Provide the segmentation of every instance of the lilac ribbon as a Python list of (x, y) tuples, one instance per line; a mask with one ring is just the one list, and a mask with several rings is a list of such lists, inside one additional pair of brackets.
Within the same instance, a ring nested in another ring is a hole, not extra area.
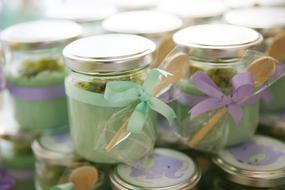
[(210, 78), (208, 75), (201, 71), (197, 71), (192, 77), (191, 80), (193, 85), (202, 92), (209, 96), (204, 100), (195, 105), (190, 111), (191, 113), (191, 118), (197, 117), (199, 115), (203, 113), (221, 108), (226, 107), (229, 113), (233, 118), (236, 123), (239, 124), (241, 120), (242, 116), (242, 112), (241, 105), (246, 98), (250, 97), (254, 90), (254, 84), (252, 76), (249, 72), (243, 72), (236, 75), (232, 78), (232, 85), (233, 89), (231, 94), (229, 95), (224, 94), (218, 87)]
[(50, 86), (51, 87), (37, 88), (21, 87), (11, 84), (7, 84), (7, 88), (11, 94), (15, 97), (19, 99), (30, 100), (42, 100), (53, 99), (66, 96), (65, 95), (65, 90), (64, 85)]
[(14, 178), (10, 175), (9, 174), (6, 169), (1, 168), (0, 171), (0, 189), (3, 190), (11, 190), (13, 186), (14, 186), (16, 182)]

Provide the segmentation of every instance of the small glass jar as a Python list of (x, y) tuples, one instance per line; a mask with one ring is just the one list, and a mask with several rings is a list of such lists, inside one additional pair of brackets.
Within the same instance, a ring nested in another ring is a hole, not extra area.
[(21, 127), (26, 130), (37, 131), (42, 131), (56, 128), (64, 126), (68, 124), (66, 96), (64, 90), (64, 80), (66, 72), (62, 59), (61, 51), (64, 45), (78, 37), (82, 30), (80, 26), (75, 23), (69, 21), (53, 20), (42, 20), (38, 21), (30, 22), (15, 25), (8, 28), (3, 31), (0, 36), (4, 51), (5, 61), (5, 76), (10, 96), (13, 102), (15, 117)]
[(161, 1), (158, 7), (158, 11), (159, 10), (171, 13), (178, 16), (179, 17), (183, 20), (184, 24), (184, 26), (187, 26), (207, 23), (214, 22), (218, 22), (223, 14), (226, 10), (227, 7), (224, 5), (223, 1), (217, 0), (202, 0), (198, 1), (190, 0), (181, 0), (177, 1), (175, 0), (171, 0), (169, 1)]
[[(150, 11), (142, 10), (140, 11), (131, 11), (127, 12), (119, 13), (108, 18), (103, 22), (103, 27), (106, 31), (120, 33), (130, 33), (140, 35), (148, 38), (156, 42), (157, 46), (165, 51), (167, 47), (159, 45), (164, 43), (164, 41), (171, 37), (172, 34), (182, 26), (182, 22), (179, 18), (175, 16), (170, 14), (157, 11)], [(158, 132), (158, 140), (160, 144), (178, 144), (178, 139), (174, 133), (174, 128), (170, 126), (164, 118), (159, 117)], [(156, 55), (154, 63), (159, 59), (157, 53)], [(159, 52), (159, 49), (156, 50)]]
[(66, 90), (69, 97), (69, 107), (71, 132), (77, 153), (84, 158), (91, 161), (101, 163), (114, 163), (119, 161), (118, 159), (123, 159), (137, 160), (149, 153), (153, 148), (156, 136), (156, 132), (154, 127), (155, 123), (153, 117), (149, 117), (141, 133), (129, 135), (123, 142), (119, 144), (110, 151), (105, 150), (107, 145), (129, 117), (132, 112), (133, 104), (126, 107), (120, 107), (109, 105), (106, 100), (98, 101), (96, 97), (100, 96), (104, 93), (107, 82), (112, 81), (131, 81), (140, 84), (142, 84), (148, 71), (148, 68), (153, 59), (153, 53), (155, 50), (155, 44), (151, 41), (140, 36), (123, 34), (107, 34), (84, 38), (72, 43), (65, 48), (63, 52), (65, 59), (65, 64), (72, 70), (66, 80)]
[(111, 183), (112, 183), (113, 190), (122, 190), (145, 189), (153, 190), (164, 189), (187, 190), (198, 190), (198, 183), (201, 177), (201, 173), (198, 167), (194, 161), (190, 158), (184, 154), (174, 150), (161, 148), (157, 148), (150, 156), (136, 164), (136, 167), (132, 167), (127, 165), (122, 164), (117, 166), (110, 174)]
[[(50, 188), (58, 184), (68, 183), (71, 172), (75, 169), (82, 166), (90, 165), (91, 164), (80, 159), (75, 155), (74, 151), (74, 147), (69, 134), (64, 131), (60, 132), (42, 136), (33, 142), (32, 147), (35, 156), (37, 160), (36, 163), (36, 174), (35, 185), (37, 190), (50, 190)], [(102, 186), (105, 186), (105, 176), (103, 172), (99, 171), (98, 183), (96, 185), (93, 190), (97, 190), (102, 189)]]
[(61, 3), (63, 4), (53, 6), (48, 9), (46, 14), (48, 18), (63, 19), (70, 20), (76, 22), (82, 26), (83, 30), (82, 36), (88, 36), (105, 33), (101, 25), (102, 21), (106, 18), (112, 15), (116, 12), (116, 8), (112, 5), (108, 3), (102, 2), (67, 2), (65, 3)]
[(3, 52), (1, 46), (0, 47), (0, 110), (2, 109), (3, 103), (3, 92), (5, 87), (4, 74), (4, 61)]
[(244, 144), (237, 145), (224, 150), (221, 150), (215, 158), (213, 158), (213, 161), (217, 167), (217, 173), (212, 185), (214, 190), (226, 190), (230, 189), (235, 190), (283, 190), (285, 187), (285, 178), (284, 174), (285, 160), (285, 144), (275, 139), (264, 136), (257, 135)]
[(34, 164), (35, 160), (31, 148), (31, 141), (35, 138), (35, 134), (28, 133), (20, 130), (16, 122), (14, 122), (11, 116), (3, 110), (0, 114), (0, 127), (1, 125), (0, 134), (0, 165), (3, 169), (4, 175), (8, 176), (16, 182), (11, 189), (14, 190), (30, 189), (33, 190), (34, 188)]
[(131, 0), (111, 0), (111, 1), (117, 8), (120, 12), (128, 11), (139, 10), (154, 9), (157, 5), (159, 1), (160, 0), (137, 0), (135, 1)]
[[(171, 105), (177, 115), (176, 125), (177, 131), (183, 140), (188, 144), (196, 134), (214, 114), (215, 110), (207, 112), (195, 118), (191, 119), (189, 113), (192, 107), (204, 99), (206, 97), (197, 88), (192, 85), (190, 77), (198, 71), (202, 71), (208, 75), (221, 90), (226, 95), (231, 89), (231, 79), (237, 73), (245, 71), (248, 63), (247, 59), (243, 58), (247, 49), (262, 42), (262, 36), (257, 32), (251, 29), (237, 26), (221, 24), (205, 24), (186, 28), (174, 34), (173, 38), (178, 47), (189, 56), (189, 73), (176, 87), (174, 96), (176, 100)], [(243, 142), (252, 137), (256, 130), (259, 117), (259, 104), (258, 102), (249, 106), (243, 107), (243, 116), (239, 125), (236, 124), (231, 116), (227, 113), (214, 127), (199, 144), (192, 148), (210, 151), (215, 151), (225, 146), (231, 145)]]
[[(249, 9), (230, 11), (225, 16), (225, 21), (231, 24), (239, 25), (248, 27), (253, 28), (261, 32), (265, 38), (264, 42), (258, 49), (263, 51), (263, 52), (267, 53), (268, 47), (272, 44), (274, 37), (283, 32), (285, 35), (285, 8), (247, 8)], [(261, 106), (261, 111), (265, 113), (276, 112), (280, 112), (285, 111), (285, 101), (284, 97), (285, 89), (285, 79), (284, 77), (276, 83), (269, 88), (272, 93), (273, 100), (267, 103), (265, 101)], [(285, 51), (284, 56), (280, 58), (281, 57), (276, 57), (283, 64), (285, 64)], [(271, 56), (275, 56), (274, 55), (270, 55)]]

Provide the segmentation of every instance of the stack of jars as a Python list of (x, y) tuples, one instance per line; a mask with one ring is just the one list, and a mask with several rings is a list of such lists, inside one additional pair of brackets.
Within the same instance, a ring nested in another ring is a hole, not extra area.
[[(5, 86), (4, 90), (9, 94), (1, 114), (0, 149), (0, 188), (8, 184), (11, 189), (62, 190), (131, 190), (135, 189), (204, 190), (244, 190), (285, 189), (285, 143), (275, 139), (276, 135), (271, 131), (283, 131), (277, 126), (272, 126), (268, 118), (281, 118), (284, 107), (282, 93), (285, 70), (282, 62), (285, 57), (284, 35), (285, 13), (284, 8), (264, 8), (260, 7), (228, 11), (225, 15), (226, 7), (218, 2), (212, 7), (207, 0), (193, 3), (182, 0), (178, 2), (155, 2), (158, 10), (137, 10), (142, 8), (118, 8), (129, 10), (111, 16), (102, 21), (102, 32), (109, 33), (82, 37), (82, 27), (72, 21), (58, 20), (43, 20), (19, 24), (8, 28), (1, 33), (0, 37), (4, 55), (5, 67), (4, 72)], [(195, 7), (194, 3), (198, 7), (207, 9), (196, 9), (199, 14), (191, 10), (183, 12), (181, 8)], [(256, 134), (259, 123), (263, 124), (260, 134)], [(277, 132), (281, 141), (285, 136)], [(79, 20), (63, 17), (71, 20)]]

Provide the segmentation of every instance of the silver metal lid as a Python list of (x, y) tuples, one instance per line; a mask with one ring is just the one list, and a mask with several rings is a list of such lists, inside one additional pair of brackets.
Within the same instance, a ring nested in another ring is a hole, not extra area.
[(285, 185), (285, 144), (282, 142), (272, 138), (257, 135), (252, 139), (248, 142), (240, 145), (237, 145), (219, 152), (217, 157), (213, 158), (214, 163), (220, 168), (224, 177), (233, 182), (243, 185), (254, 187), (265, 187), (263, 188), (275, 187)]
[(285, 1), (283, 0), (256, 0), (256, 4), (260, 6), (269, 6), (267, 7), (272, 6), (283, 6), (285, 5)]
[(182, 22), (179, 18), (175, 16), (170, 14), (157, 11), (131, 11), (129, 12), (125, 12), (114, 15), (107, 19), (102, 23), (104, 29), (108, 31), (120, 33), (127, 33), (144, 35), (149, 36), (160, 36), (174, 31), (178, 29), (182, 26)]
[(116, 188), (121, 189), (130, 190), (138, 188), (140, 189), (159, 190), (188, 190), (196, 187), (201, 177), (201, 173), (194, 161), (184, 154), (170, 149), (160, 148), (155, 149), (153, 154), (148, 157), (140, 162), (136, 164), (136, 168), (121, 164), (114, 169), (110, 175), (111, 182)]
[(39, 160), (53, 164), (60, 165), (71, 165), (77, 158), (75, 155), (74, 151), (74, 146), (71, 140), (71, 138), (69, 134), (65, 132), (60, 132), (62, 133), (57, 133), (49, 135), (44, 135), (37, 139), (32, 143), (32, 148), (34, 153), (38, 160)]
[(146, 9), (150, 9), (156, 7), (159, 1), (160, 0), (112, 0), (112, 1), (117, 8), (123, 11), (139, 10)]
[(67, 43), (75, 39), (81, 35), (82, 31), (81, 26), (71, 21), (61, 20), (40, 20), (38, 21), (34, 21), (17, 24), (7, 28), (0, 34), (0, 40), (4, 46), (8, 46), (13, 49), (29, 49), (38, 48), (36, 49), (43, 48), (52, 47), (57, 45), (61, 43)]
[(78, 2), (62, 3), (61, 5), (52, 7), (49, 9), (47, 9), (47, 14), (46, 12), (47, 17), (51, 18), (62, 19), (72, 20), (79, 23), (94, 22), (100, 21), (112, 15), (116, 12), (116, 7), (111, 4), (108, 3), (95, 1), (96, 2), (85, 2), (83, 3), (79, 1)]
[(155, 51), (156, 47), (155, 43), (150, 40), (140, 36), (135, 35), (123, 34), (107, 34), (103, 35), (98, 35), (90, 37), (83, 38), (75, 41), (70, 44), (64, 48), (63, 53), (65, 60), (65, 64), (71, 69), (78, 72), (85, 73), (113, 72), (118, 71), (125, 71), (132, 70), (145, 67), (149, 65), (153, 60), (153, 52)]
[(260, 30), (263, 33), (267, 33), (265, 34), (272, 33), (272, 36), (273, 35), (281, 31), (284, 31), (285, 27), (285, 8), (271, 8), (259, 7), (261, 8), (255, 7), (257, 8), (251, 8), (236, 10), (231, 11), (227, 13), (224, 17), (225, 21), (229, 23), (230, 24), (238, 25), (248, 27)]
[(161, 1), (158, 7), (159, 10), (165, 11), (176, 15), (183, 19), (187, 19), (208, 18), (213, 17), (220, 16), (225, 12), (227, 8), (222, 1), (218, 0), (201, 0), (197, 1), (189, 0), (178, 0), (180, 1), (174, 0), (169, 0), (167, 1)]
[(263, 39), (261, 35), (257, 32), (251, 29), (243, 27), (231, 25), (221, 24), (206, 24), (204, 25), (199, 25), (186, 28), (181, 30), (174, 34), (173, 38), (175, 43), (179, 46), (183, 47), (187, 49), (190, 56), (198, 57), (202, 59), (214, 59), (233, 58), (237, 58), (244, 55), (245, 50), (251, 47), (260, 43)]

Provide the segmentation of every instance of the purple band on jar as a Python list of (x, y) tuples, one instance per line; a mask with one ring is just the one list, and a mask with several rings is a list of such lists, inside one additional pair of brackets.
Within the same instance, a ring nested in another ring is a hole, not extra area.
[(7, 86), (6, 86), (10, 93), (15, 97), (19, 99), (30, 100), (44, 100), (53, 99), (66, 96), (65, 92), (65, 88), (64, 85), (50, 86), (51, 87), (37, 88), (21, 87), (11, 84), (7, 84)]

